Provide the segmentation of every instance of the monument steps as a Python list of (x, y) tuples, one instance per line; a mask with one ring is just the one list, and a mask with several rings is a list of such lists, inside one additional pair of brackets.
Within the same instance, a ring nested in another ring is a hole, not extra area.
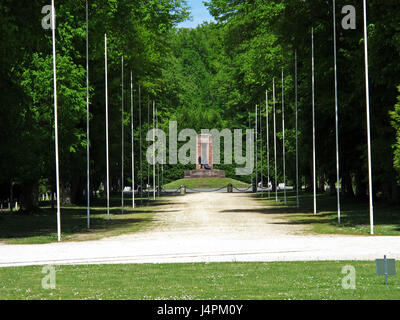
[(211, 177), (220, 178), (225, 178), (225, 172), (224, 170), (210, 169), (212, 170), (201, 169), (199, 170), (189, 170), (185, 171), (184, 176), (184, 178), (213, 178)]

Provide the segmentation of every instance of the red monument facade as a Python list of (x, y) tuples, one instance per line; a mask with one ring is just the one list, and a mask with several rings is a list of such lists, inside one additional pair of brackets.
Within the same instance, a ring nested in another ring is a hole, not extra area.
[(214, 170), (213, 167), (212, 134), (198, 134), (196, 140), (196, 170), (185, 171), (185, 178), (191, 178), (214, 177), (225, 177), (225, 170)]
[(198, 170), (204, 169), (204, 166), (207, 165), (212, 169), (213, 169), (212, 153), (212, 138), (211, 134), (198, 134), (197, 137), (196, 142), (197, 146), (196, 151), (196, 157), (197, 161), (196, 168)]

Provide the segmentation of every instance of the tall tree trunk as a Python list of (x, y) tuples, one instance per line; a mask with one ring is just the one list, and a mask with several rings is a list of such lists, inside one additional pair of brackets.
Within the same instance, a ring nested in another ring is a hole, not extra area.
[(71, 202), (74, 204), (81, 205), (85, 203), (85, 197), (86, 191), (85, 189), (85, 193), (81, 186), (86, 185), (79, 175), (71, 184)]
[(61, 184), (60, 189), (61, 189), (60, 192), (61, 193), (60, 198), (61, 201), (59, 202), (63, 205), (70, 205), (71, 203), (71, 187), (69, 183), (65, 184)]
[(38, 187), (37, 183), (27, 183), (23, 185), (22, 184), (21, 197), (21, 212), (29, 214), (37, 210), (38, 208)]
[(329, 182), (329, 194), (332, 195), (332, 196), (336, 194), (336, 181), (332, 179)]
[(391, 204), (399, 204), (400, 202), (399, 195), (400, 197), (400, 187), (399, 187), (394, 179), (389, 179), (391, 180), (386, 180), (381, 182), (381, 188), (383, 192), (383, 200)]
[(10, 183), (10, 201), (9, 199), (10, 203), (10, 211), (12, 214), (13, 210), (13, 200), (14, 202), (13, 194), (13, 185), (11, 181)]
[(362, 200), (367, 198), (367, 193), (368, 187), (367, 189), (367, 184), (362, 173), (359, 170), (355, 175), (356, 196), (356, 198)]
[(319, 176), (321, 177), (317, 177), (318, 181), (318, 185), (319, 183), (317, 190), (320, 193), (324, 193), (325, 191), (325, 179), (323, 175)]
[(350, 172), (344, 172), (343, 176), (342, 177), (342, 187), (344, 188), (343, 192), (345, 197), (349, 198), (353, 198), (355, 197), (352, 184), (352, 180)]
[(396, 182), (395, 180), (392, 180), (392, 193), (391, 202), (394, 204), (400, 204), (400, 187)]
[(392, 186), (391, 181), (387, 180), (383, 180), (381, 186), (382, 184), (382, 190), (383, 192), (382, 197), (385, 202), (390, 202), (391, 200), (391, 196)]
[(55, 205), (54, 192), (54, 185), (52, 185), (51, 188), (51, 209), (53, 210), (55, 209)]
[(306, 191), (308, 192), (312, 192), (313, 188), (313, 164), (312, 157), (309, 162), (309, 170), (306, 170), (305, 180), (306, 184)]

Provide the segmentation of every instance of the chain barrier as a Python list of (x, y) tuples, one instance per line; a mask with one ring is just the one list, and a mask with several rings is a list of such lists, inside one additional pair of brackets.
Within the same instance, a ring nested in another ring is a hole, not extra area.
[[(228, 185), (217, 189), (195, 189), (187, 188), (186, 186), (186, 191), (197, 192), (217, 192), (224, 189), (228, 189)], [(169, 191), (165, 189), (162, 186), (161, 191), (168, 193), (180, 193), (181, 187), (179, 187), (175, 190), (173, 191)], [(247, 187), (249, 188), (244, 189), (240, 189), (232, 186), (232, 188), (238, 192), (245, 192), (249, 190), (252, 186)]]
[(203, 189), (199, 190), (186, 188), (186, 190), (190, 190), (194, 192), (216, 192), (227, 188), (227, 186), (223, 186), (225, 187), (222, 187), (218, 189), (205, 190)]
[(179, 193), (181, 189), (181, 187), (179, 187), (175, 190), (173, 191), (169, 191), (163, 187), (161, 187), (161, 192), (170, 193)]
[(245, 192), (249, 190), (249, 189), (253, 187), (251, 186), (250, 186), (246, 189), (241, 190), (243, 189), (239, 189), (235, 187), (232, 188), (236, 190), (239, 192)]

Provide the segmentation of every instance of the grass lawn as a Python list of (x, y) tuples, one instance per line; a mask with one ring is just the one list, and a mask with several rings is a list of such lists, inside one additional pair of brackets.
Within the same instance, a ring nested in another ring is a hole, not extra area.
[(181, 179), (177, 180), (165, 185), (163, 189), (174, 189), (174, 190), (178, 189), (181, 185), (185, 185), (188, 189), (213, 189), (226, 187), (230, 183), (236, 188), (248, 188), (249, 184), (234, 179), (228, 178), (188, 178), (186, 179)]
[[(41, 266), (9, 268), (0, 268), (0, 300), (9, 299), (188, 299), (204, 299), (208, 300), (223, 299), (232, 300), (263, 299), (400, 299), (400, 275), (390, 276), (387, 287), (384, 283), (384, 278), (375, 275), (375, 265), (373, 261), (365, 262), (345, 261), (333, 262), (284, 262), (262, 263), (223, 263), (157, 264), (61, 266), (56, 266), (56, 289), (43, 290), (41, 285), (44, 275)], [(356, 272), (356, 289), (343, 289), (341, 280), (347, 275), (340, 273), (345, 265), (353, 265)], [(398, 261), (396, 268), (400, 268)]]
[[(336, 195), (322, 194), (317, 195), (317, 215), (313, 215), (313, 194), (300, 192), (300, 208), (296, 208), (296, 196), (295, 192), (291, 191), (287, 193), (287, 200), (288, 206), (283, 206), (283, 193), (279, 193), (279, 203), (275, 202), (275, 193), (271, 194), (271, 201), (257, 197), (269, 207), (265, 213), (283, 214), (288, 224), (301, 224), (311, 226), (311, 232), (319, 234), (338, 234), (361, 235), (370, 235), (369, 207), (368, 200), (362, 201), (341, 198), (341, 225), (338, 224), (336, 200)], [(374, 202), (374, 235), (400, 235), (400, 207), (378, 202)]]
[[(162, 199), (154, 201), (143, 200), (143, 205), (140, 207), (140, 200), (137, 201), (138, 206), (134, 209), (130, 208), (131, 202), (131, 198), (125, 198), (125, 210), (123, 215), (121, 211), (121, 202), (120, 197), (112, 197), (110, 203), (110, 220), (107, 219), (107, 212), (106, 205), (104, 200), (98, 200), (94, 201), (91, 209), (91, 229), (87, 230), (87, 224), (86, 207), (72, 206), (65, 206), (61, 208), (62, 238), (63, 241), (79, 241), (100, 239), (106, 237), (115, 236), (127, 233), (133, 233), (148, 226), (151, 222), (154, 215), (158, 207), (164, 205), (168, 202)], [(56, 227), (57, 223), (55, 210), (48, 206), (41, 208), (39, 212), (33, 215), (25, 215), (5, 213), (0, 214), (0, 242), (11, 244), (32, 244), (53, 242), (57, 241), (57, 232)]]

